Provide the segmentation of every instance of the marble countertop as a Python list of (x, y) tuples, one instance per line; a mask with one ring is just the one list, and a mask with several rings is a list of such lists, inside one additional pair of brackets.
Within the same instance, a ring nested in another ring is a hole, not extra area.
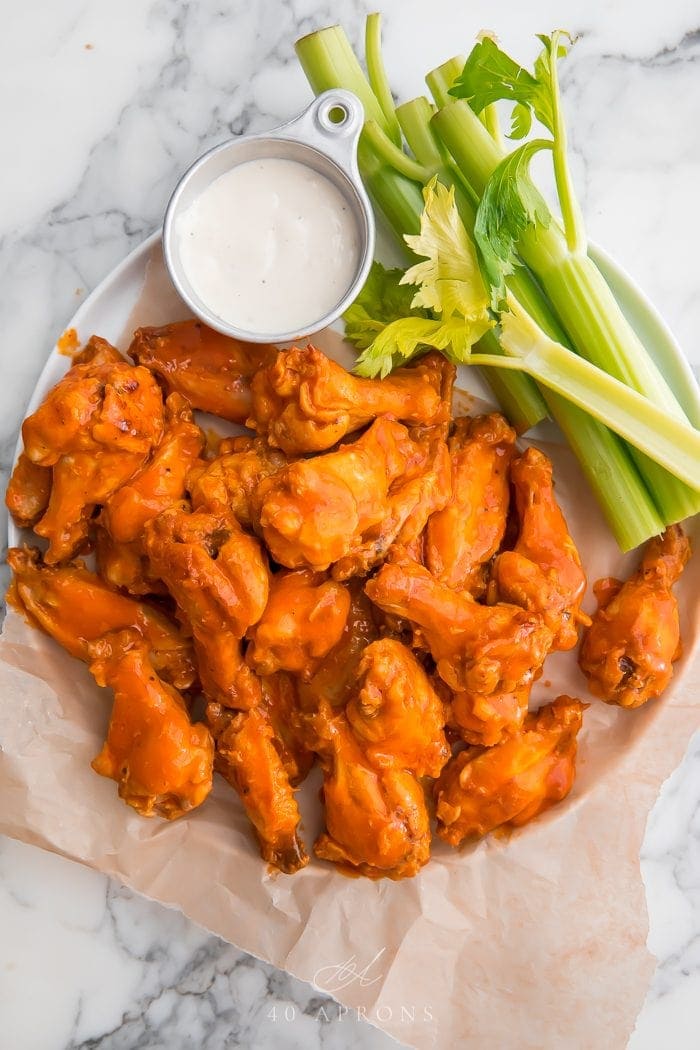
[[(366, 7), (362, 0), (198, 0), (155, 0), (119, 5), (103, 0), (5, 5), (0, 68), (5, 159), (0, 172), (0, 321), (3, 333), (0, 402), (0, 467), (7, 473), (22, 413), (49, 348), (83, 298), (135, 244), (157, 227), (175, 178), (199, 152), (233, 132), (266, 129), (302, 108), (310, 94), (291, 50), (295, 37), (337, 19), (358, 37)], [(0, 839), (0, 1047), (34, 1050), (169, 1048), (389, 1048), (393, 1041), (310, 988), (209, 935), (178, 914), (139, 898), (102, 876), (26, 845)], [(456, 3), (451, 0), (384, 0), (386, 56), (394, 86), (403, 98), (421, 92), (423, 73), (469, 42), (480, 28), (494, 29), (524, 59), (533, 54), (532, 33), (562, 25), (580, 35), (563, 77), (575, 171), (590, 234), (625, 265), (662, 311), (694, 364), (700, 366), (700, 306), (695, 255), (700, 238), (697, 187), (700, 183), (700, 30), (697, 10), (685, 0), (643, 6), (632, 0), (547, 0)], [(660, 962), (630, 1045), (631, 1050), (654, 1050), (663, 1043), (677, 1050), (696, 1048), (700, 1023), (700, 738), (696, 737), (651, 814), (641, 857), (650, 914), (650, 947)], [(578, 1032), (571, 1045), (584, 1046), (585, 1034)]]

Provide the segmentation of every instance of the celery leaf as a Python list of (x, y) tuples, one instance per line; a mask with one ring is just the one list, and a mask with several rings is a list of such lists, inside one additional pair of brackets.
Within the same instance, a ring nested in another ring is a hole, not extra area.
[(466, 99), (477, 115), (487, 106), (500, 100), (513, 102), (510, 137), (519, 140), (529, 133), (533, 114), (550, 133), (554, 133), (554, 105), (552, 95), (551, 63), (555, 36), (557, 59), (567, 53), (567, 47), (559, 42), (559, 32), (550, 36), (539, 35), (543, 48), (534, 65), (534, 74), (523, 68), (502, 50), (493, 38), (486, 36), (476, 44), (469, 55), (463, 71), (450, 90), (450, 95)]
[(402, 276), (401, 285), (417, 285), (418, 289), (412, 296), (409, 308), (411, 315), (393, 321), (384, 327), (360, 356), (355, 370), (361, 375), (384, 377), (397, 365), (408, 361), (429, 347), (438, 349), (456, 363), (467, 359), (472, 346), (494, 323), (489, 312), (489, 297), (480, 269), (477, 253), (462, 223), (454, 201), (454, 188), (447, 189), (434, 178), (423, 190), (425, 204), (419, 235), (404, 237), (412, 251), (423, 258)]
[(343, 314), (345, 325), (345, 338), (360, 350), (364, 350), (371, 345), (378, 334), (391, 322), (411, 316), (427, 318), (429, 314), (424, 310), (412, 308), (413, 290), (400, 283), (405, 271), (397, 268), (387, 269), (379, 261), (374, 261), (367, 279), (361, 291), (350, 307)]
[(477, 211), (474, 233), (474, 238), (480, 250), (484, 274), (491, 289), (491, 306), (498, 311), (502, 306), (506, 292), (505, 277), (512, 273), (520, 261), (517, 255), (518, 243), (523, 233), (531, 226), (549, 227), (551, 215), (546, 203), (532, 182), (529, 171), (530, 160), (538, 151), (552, 148), (552, 141), (539, 139), (527, 142), (508, 155), (496, 168), (488, 181)]

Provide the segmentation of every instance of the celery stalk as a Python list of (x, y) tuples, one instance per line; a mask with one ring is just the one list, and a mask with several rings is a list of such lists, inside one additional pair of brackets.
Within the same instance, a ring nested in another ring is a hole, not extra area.
[[(530, 230), (522, 237), (520, 246), (523, 259), (539, 278), (558, 315), (564, 319), (566, 330), (576, 350), (600, 368), (654, 401), (663, 410), (681, 420), (685, 417), (670, 388), (627, 321), (597, 267), (585, 254), (569, 252), (565, 237), (556, 223), (552, 222), (549, 227)], [(504, 155), (465, 101), (455, 100), (447, 103), (432, 119), (431, 125), (478, 196), (483, 193), (486, 183)], [(700, 492), (684, 484), (635, 448), (632, 454), (665, 523), (670, 524), (700, 511)]]
[(670, 416), (654, 402), (548, 337), (524, 310), (511, 300), (511, 312), (503, 314), (501, 324), (501, 344), (512, 357), (494, 361), (487, 355), (474, 355), (473, 364), (520, 368), (606, 424), (626, 440), (697, 492), (700, 485), (700, 432), (686, 422)]
[(462, 73), (467, 57), (460, 55), (453, 57), (426, 75), (425, 79), (428, 87), (438, 107), (442, 107), (450, 101), (449, 91), (457, 78)]
[(365, 53), (368, 77), (371, 88), (384, 114), (387, 124), (386, 132), (397, 148), (402, 146), (401, 130), (396, 115), (391, 90), (384, 66), (381, 48), (381, 16), (378, 12), (367, 15), (365, 42)]
[(390, 134), (390, 128), (384, 112), (357, 59), (345, 32), (341, 26), (336, 25), (312, 33), (296, 41), (295, 49), (305, 74), (315, 94), (334, 88), (343, 88), (354, 92), (362, 102), (366, 119), (376, 121), (385, 133)]

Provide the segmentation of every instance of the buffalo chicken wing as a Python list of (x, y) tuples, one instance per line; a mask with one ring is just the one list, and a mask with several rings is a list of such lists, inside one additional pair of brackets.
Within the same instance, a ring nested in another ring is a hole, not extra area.
[(191, 512), (186, 505), (170, 508), (146, 524), (144, 535), (145, 549), (154, 572), (166, 585), (192, 630), (202, 686), (207, 699), (235, 708), (248, 708), (259, 701), (259, 684), (243, 660), (240, 641), (248, 628), (260, 618), (267, 602), (269, 587), (269, 571), (258, 541), (244, 533), (232, 515)]
[(157, 328), (146, 327), (136, 330), (128, 354), (138, 364), (143, 365), (159, 378), (168, 393), (176, 392), (186, 397), (192, 407), (240, 424), (245, 422), (251, 407), (250, 380), (257, 370), (272, 360), (276, 352), (269, 346), (244, 343), (214, 331), (197, 320), (186, 320)]
[(13, 548), (8, 553), (8, 562), (14, 573), (14, 591), (19, 608), (73, 656), (85, 661), (89, 659), (89, 644), (109, 633), (130, 628), (138, 630), (148, 644), (151, 660), (158, 674), (179, 689), (189, 688), (196, 679), (191, 643), (169, 619), (151, 606), (116, 592), (80, 562), (60, 567), (47, 566), (41, 562), (39, 550)]
[(450, 416), (451, 390), (456, 370), (439, 354), (429, 354), (413, 367), (398, 369), (381, 381), (364, 379), (354, 376), (310, 344), (304, 349), (295, 348), (280, 352), (273, 364), (258, 372), (252, 381), (252, 411), (247, 425), (268, 438), (270, 445), (281, 449), (289, 455), (327, 450), (346, 436), (381, 415), (390, 415), (402, 422), (429, 426), (448, 423)]
[(96, 772), (117, 781), (120, 798), (144, 816), (160, 815), (172, 820), (200, 805), (207, 798), (212, 786), (214, 744), (205, 724), (191, 722), (185, 703), (176, 689), (159, 678), (152, 663), (148, 644), (138, 631), (129, 630), (108, 635), (89, 645), (90, 669), (99, 685), (114, 689), (114, 702), (106, 742), (92, 764)]
[(562, 800), (570, 791), (574, 781), (577, 738), (586, 704), (566, 696), (561, 697), (527, 717), (522, 730), (499, 744), (489, 749), (469, 748), (451, 759), (434, 786), (438, 835), (454, 847), (465, 841), (483, 836), (499, 827), (517, 827), (525, 824), (547, 808)]
[(677, 525), (668, 528), (664, 534), (651, 540), (644, 553), (639, 570), (624, 583), (613, 579), (602, 579), (594, 587), (599, 606), (582, 644), (579, 661), (592, 693), (609, 703), (628, 708), (635, 708), (660, 695), (671, 680), (673, 662), (680, 654), (680, 628), (677, 602), (672, 590), (690, 556), (690, 544), (681, 527)]
[(586, 586), (586, 579), (577, 550), (554, 494), (551, 462), (542, 452), (530, 447), (511, 467), (520, 531), (514, 550), (501, 553), (494, 562), (493, 577), (498, 598), (540, 614), (553, 634), (552, 649), (567, 650), (576, 646), (578, 638), (578, 624), (588, 622), (588, 617), (579, 610)]
[(451, 498), (445, 507), (431, 516), (426, 527), (424, 555), (425, 563), (435, 577), (455, 589), (467, 591), (477, 598), (484, 593), (488, 563), (498, 550), (505, 532), (509, 502), (509, 469), (514, 451), (515, 433), (502, 416), (494, 414), (468, 419), (458, 419), (448, 443), (451, 465)]

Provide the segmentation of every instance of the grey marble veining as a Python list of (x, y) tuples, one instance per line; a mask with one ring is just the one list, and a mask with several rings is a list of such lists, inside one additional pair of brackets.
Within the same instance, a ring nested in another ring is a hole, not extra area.
[[(40, 0), (3, 7), (0, 120), (7, 159), (0, 170), (0, 318), (2, 329), (0, 404), (0, 470), (7, 473), (19, 423), (47, 351), (84, 297), (132, 247), (157, 227), (177, 175), (204, 149), (232, 133), (267, 128), (301, 109), (310, 95), (292, 50), (297, 35), (340, 20), (358, 42), (367, 5), (361, 0), (218, 0), (149, 0), (137, 5)], [(199, 930), (177, 913), (136, 897), (102, 876), (6, 839), (0, 843), (0, 1049), (47, 1050), (165, 1048), (384, 1048), (393, 1041), (303, 984)], [(393, 84), (402, 99), (422, 91), (423, 72), (466, 47), (478, 29), (492, 28), (525, 59), (534, 55), (533, 33), (563, 24), (580, 36), (563, 75), (576, 177), (590, 235), (627, 266), (665, 315), (694, 364), (700, 364), (697, 247), (700, 242), (700, 121), (700, 12), (686, 0), (645, 7), (631, 0), (535, 0), (531, 3), (384, 0), (386, 57)], [(700, 1021), (700, 744), (695, 738), (680, 769), (665, 786), (649, 821), (642, 859), (650, 912), (650, 945), (660, 963), (630, 1050), (695, 1049)]]

